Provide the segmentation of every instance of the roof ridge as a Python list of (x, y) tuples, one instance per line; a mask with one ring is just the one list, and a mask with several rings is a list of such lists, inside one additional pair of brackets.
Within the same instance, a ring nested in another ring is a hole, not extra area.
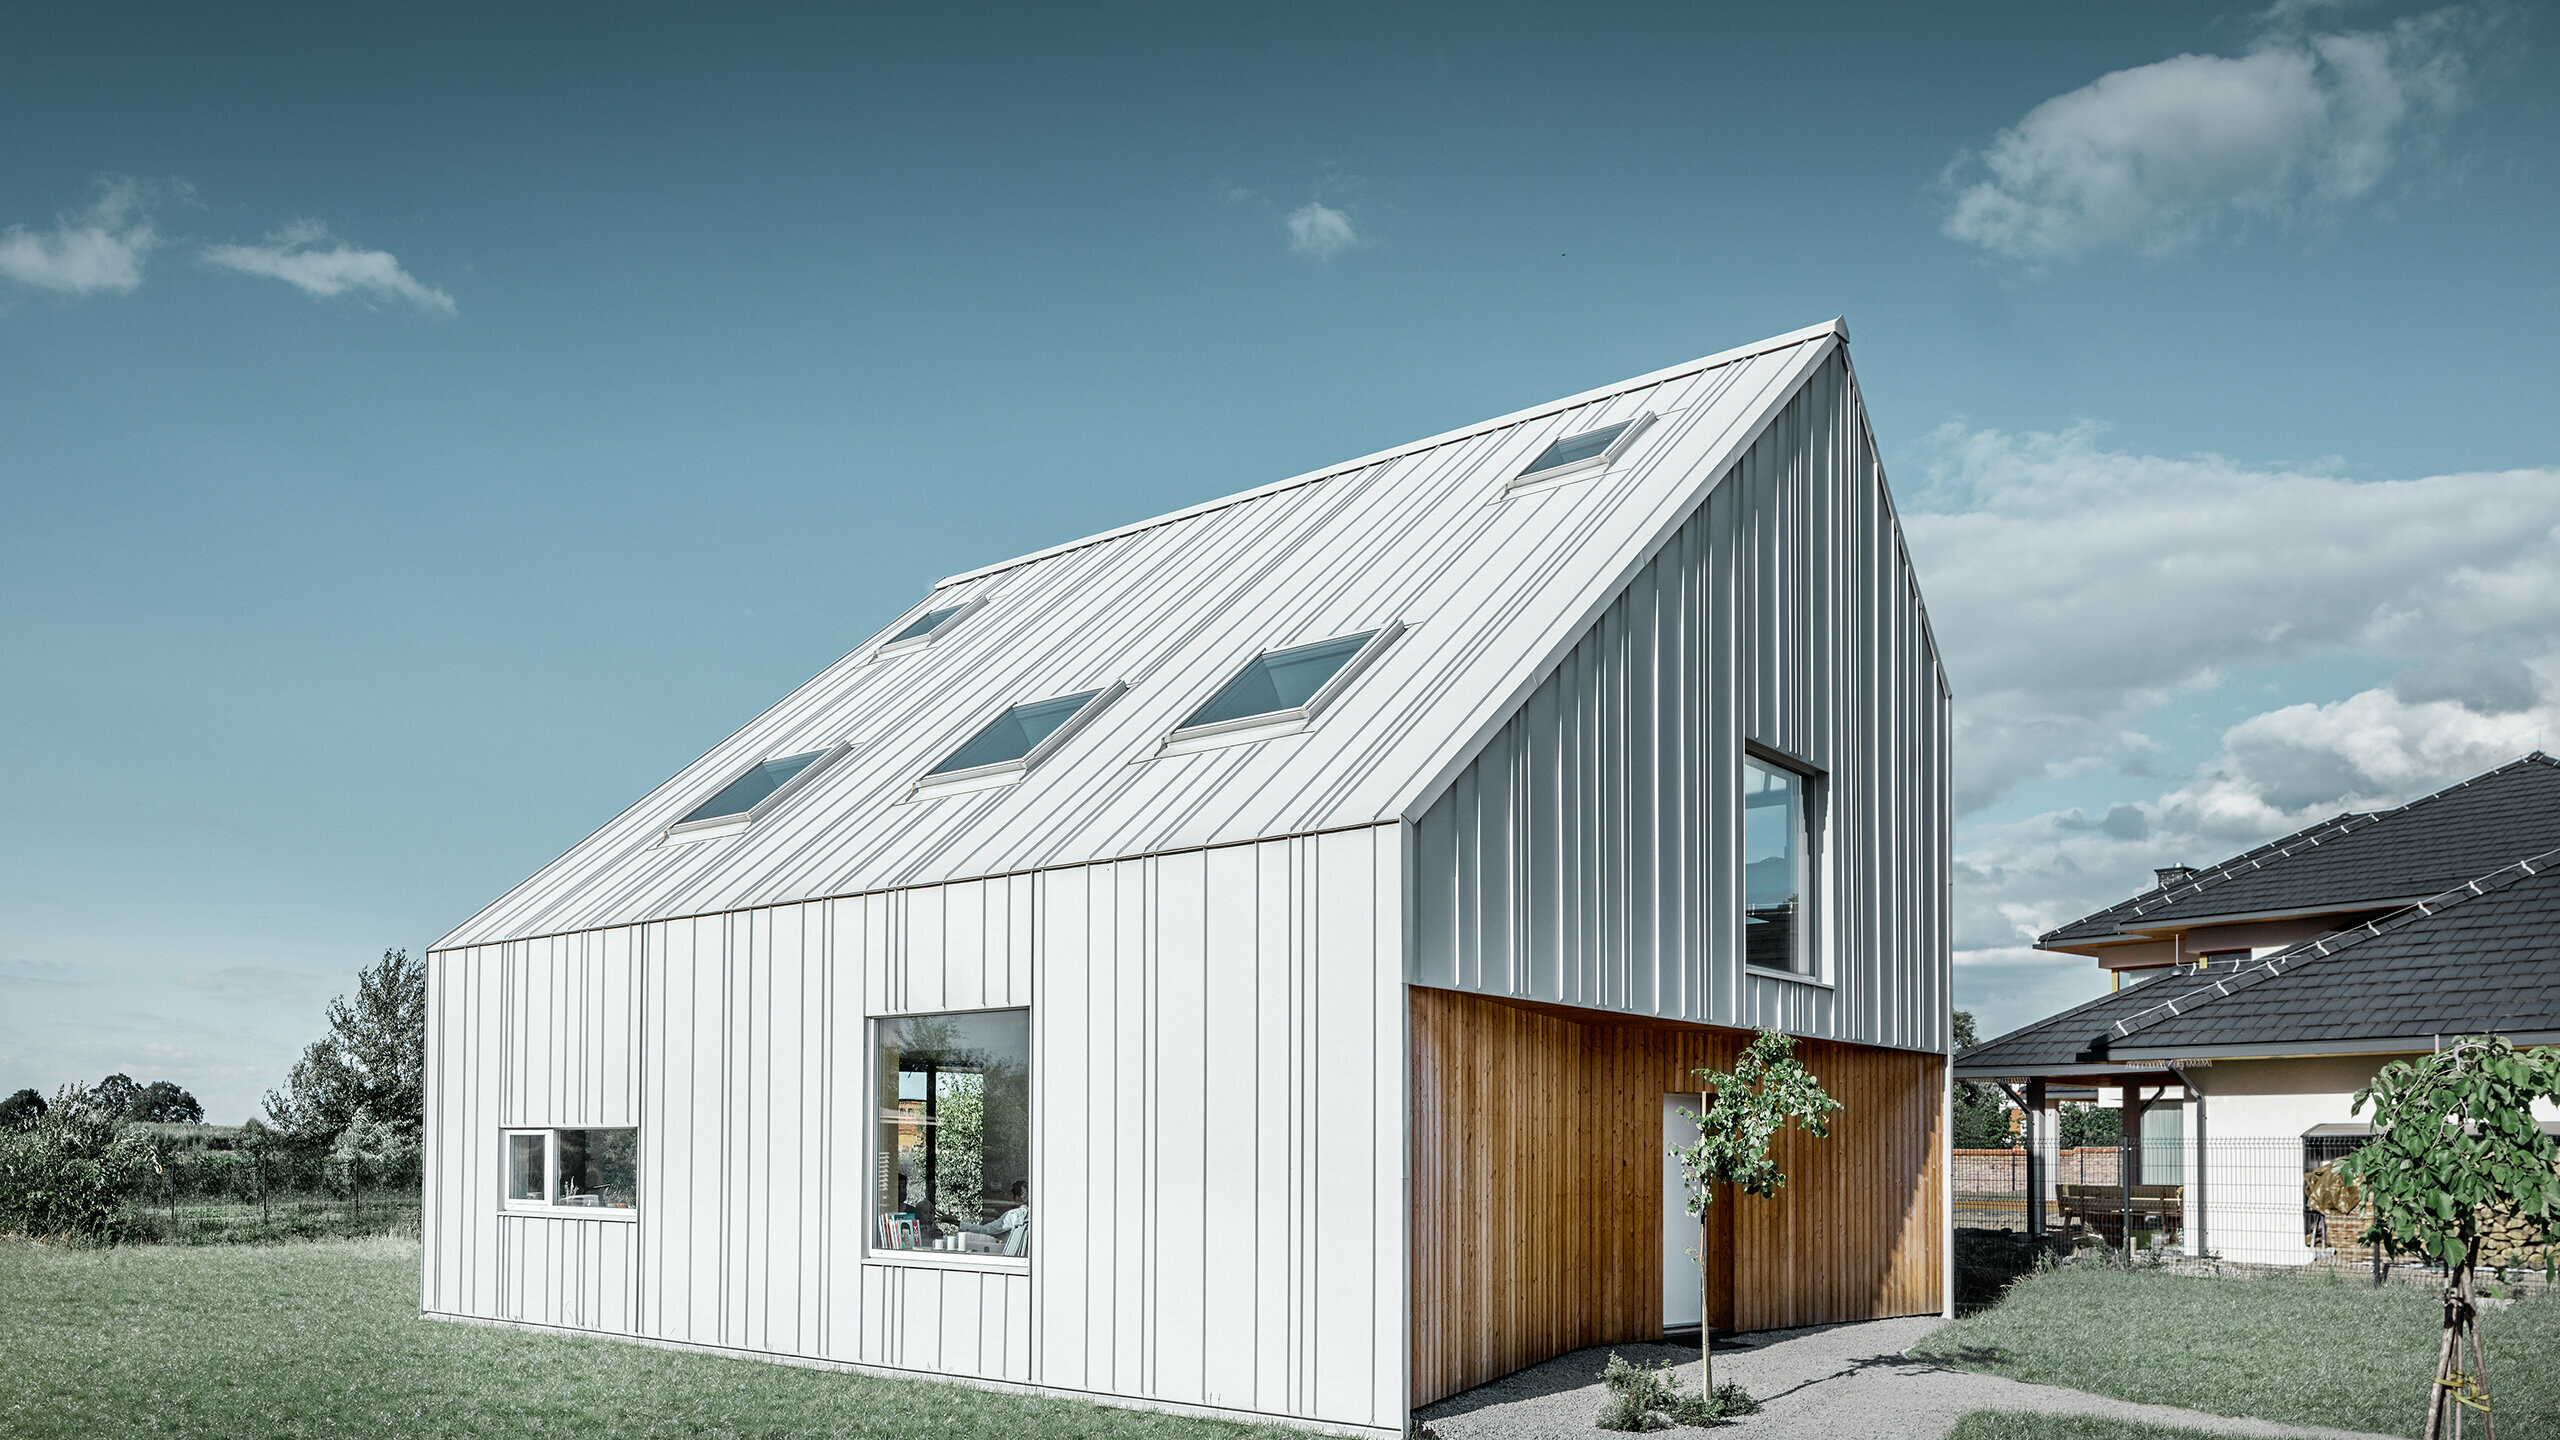
[(1000, 574), (1015, 568), (1313, 484), (1643, 388), (1662, 384), (1836, 335), (1844, 344), (1848, 338), (1844, 317), (1831, 320), (1534, 405), (1294, 476), (1212, 499), (948, 576), (934, 583), (932, 590)]
[(2507, 864), (2428, 899), (2350, 929), (2293, 946), (2250, 965), (2226, 979), (2175, 1000), (2142, 1010), (2111, 1025), (2110, 1041), (2124, 1039), (2145, 1028), (2188, 1012), (2179, 1002), (2204, 993), (2200, 1006), (2271, 979), (2303, 964), (2332, 958), (2365, 943), (2560, 865), (2560, 849), (2554, 849)]
[(2109, 915), (2137, 916), (2175, 900), (2195, 897), (2211, 886), (2246, 870), (2264, 869), (2268, 860), (2290, 858), (2293, 854), (2361, 830), (2494, 777), (2534, 763), (2560, 769), (2560, 761), (2538, 749), (2523, 756), (2412, 799), (2396, 807), (2363, 812), (2345, 812), (2275, 839), (2199, 872), (2174, 887), (2162, 886), (2093, 912), (2038, 936), (2039, 946), (2077, 925)]

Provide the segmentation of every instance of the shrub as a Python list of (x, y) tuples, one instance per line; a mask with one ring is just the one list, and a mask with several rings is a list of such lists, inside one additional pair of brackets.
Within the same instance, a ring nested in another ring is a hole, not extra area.
[(111, 1244), (131, 1227), (128, 1198), (160, 1169), (157, 1151), (135, 1124), (94, 1104), (83, 1087), (65, 1086), (31, 1128), (0, 1134), (0, 1229), (41, 1237), (66, 1236)]
[(1667, 1361), (1656, 1366), (1634, 1365), (1612, 1352), (1600, 1378), (1609, 1393), (1595, 1422), (1600, 1429), (1619, 1431), (1645, 1431), (1671, 1428), (1676, 1425), (1711, 1426), (1728, 1417), (1753, 1413), (1758, 1406), (1737, 1384), (1718, 1385), (1710, 1395), (1691, 1391), (1678, 1381), (1675, 1367)]

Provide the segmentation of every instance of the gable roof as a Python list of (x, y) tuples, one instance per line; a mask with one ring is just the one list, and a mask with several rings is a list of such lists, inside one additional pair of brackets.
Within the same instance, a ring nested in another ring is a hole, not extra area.
[(2514, 860), (2560, 846), (2560, 761), (2537, 752), (2392, 810), (2337, 816), (2201, 871), (2189, 879), (2110, 906), (2039, 937), (2039, 946), (2102, 942), (2153, 929), (2223, 919), (2395, 908), (2429, 897)]
[[(1845, 327), (1834, 321), (946, 579), (889, 626), (437, 943), (440, 949), (1392, 821), (1425, 807), (1823, 365), (1846, 367)], [(1303, 735), (1160, 756), (1158, 741), (1257, 653), (1401, 623), (1406, 628)], [(1016, 785), (911, 800), (914, 780), (1007, 705), (1116, 685), (1126, 686)], [(665, 827), (748, 766), (768, 758), (842, 745), (846, 753), (743, 834), (667, 844)], [(1504, 483), (1555, 438), (1650, 412), (1656, 417), (1605, 471), (1569, 482), (1506, 494)], [(977, 606), (927, 646), (881, 659), (873, 652), (913, 616), (951, 605)]]
[(1955, 1060), (1958, 1074), (2003, 1076), (2123, 1062), (2152, 1062), (2226, 1054), (2315, 1054), (2424, 1048), (2433, 1036), (2490, 1033), (2540, 1041), (2560, 1037), (2560, 848), (2500, 867), (2394, 914), (2257, 960), (2215, 961), (2130, 987), (1969, 1049)]

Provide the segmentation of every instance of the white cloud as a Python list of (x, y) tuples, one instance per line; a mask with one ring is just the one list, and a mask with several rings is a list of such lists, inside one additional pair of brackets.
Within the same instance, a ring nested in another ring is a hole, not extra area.
[[(2219, 456), (2159, 457), (2106, 450), (2094, 428), (2026, 436), (1948, 428), (1938, 433), (1904, 516), (1956, 692), (1958, 795), (1972, 815), (2025, 779), (2115, 770), (2121, 795), (2096, 812), (2078, 809), (1960, 824), (1955, 871), (1959, 989), (1989, 1035), (2039, 1017), (2103, 985), (2091, 961), (2029, 950), (2035, 935), (2146, 888), (2157, 865), (2207, 864), (2338, 813), (2394, 806), (2535, 749), (2560, 750), (2560, 467), (2367, 483), (2320, 471), (2248, 466)], [(2140, 729), (2156, 708), (2180, 696), (2225, 695), (2235, 673), (2325, 658), (2394, 673), (2342, 695), (2277, 696), (2222, 730), (2213, 752), (2178, 774), (2149, 775), (2168, 751)]]
[(2023, 780), (2104, 766), (2141, 772), (2159, 749), (2138, 727), (2141, 715), (2172, 698), (2214, 688), (2232, 669), (2334, 654), (2436, 661), (2402, 683), (2412, 701), (2462, 694), (2513, 710), (2535, 693), (2520, 676), (2560, 628), (2560, 468), (2450, 475), (2405, 481), (2360, 482), (2321, 472), (2245, 465), (2220, 456), (2159, 457), (2105, 450), (2095, 426), (2052, 435), (1943, 428), (1930, 439), (1921, 485), (1909, 492), (1905, 519), (1957, 694), (1960, 803), (1977, 810)]
[(1321, 261), (1362, 245), (1364, 241), (1347, 214), (1317, 201), (1310, 202), (1285, 216), (1285, 224), (1290, 236), (1289, 247), (1293, 252), (1310, 256)]
[(420, 309), (450, 315), (457, 310), (451, 295), (417, 281), (388, 251), (358, 249), (333, 240), (324, 227), (313, 221), (296, 221), (276, 233), (264, 245), (221, 245), (205, 247), (204, 260), (216, 266), (281, 280), (318, 298), (350, 295), (399, 298)]
[(2187, 54), (2116, 72), (2036, 106), (1977, 155), (1960, 156), (1948, 179), (1959, 187), (1942, 229), (1948, 236), (2010, 259), (2045, 263), (2121, 245), (2157, 255), (2183, 248), (2228, 220), (2289, 215), (2365, 195), (2413, 148), (2424, 145), (2464, 99), (2468, 51), (2481, 27), (2470, 13), (2456, 8), (2400, 21), (2388, 30), (2310, 34), (2301, 23), (2315, 7), (2296, 4), (2266, 12), (2266, 31), (2250, 51), (2235, 57)]
[(104, 177), (97, 182), (97, 196), (85, 211), (58, 215), (51, 229), (38, 232), (16, 224), (0, 232), (0, 275), (25, 286), (78, 296), (100, 291), (130, 293), (142, 284), (147, 255), (160, 242), (150, 216), (151, 188), (127, 177)]

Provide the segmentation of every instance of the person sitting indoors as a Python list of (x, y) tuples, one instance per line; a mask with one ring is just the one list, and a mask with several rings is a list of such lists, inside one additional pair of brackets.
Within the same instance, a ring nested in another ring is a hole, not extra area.
[(1030, 1216), (1027, 1179), (1018, 1179), (1009, 1187), (1013, 1205), (989, 1224), (964, 1224), (954, 1227), (961, 1231), (1002, 1238), (999, 1254), (1017, 1257), (1027, 1255)]

